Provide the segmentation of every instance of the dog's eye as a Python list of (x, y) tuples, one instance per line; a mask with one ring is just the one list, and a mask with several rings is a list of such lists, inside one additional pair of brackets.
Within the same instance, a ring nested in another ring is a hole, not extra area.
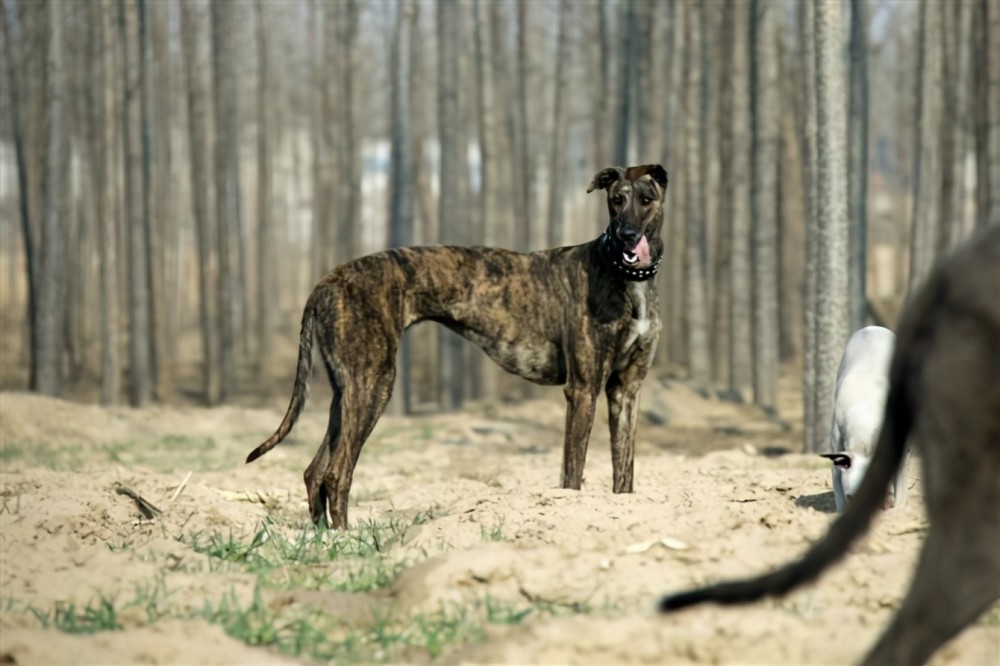
[(625, 202), (625, 198), (624, 195), (618, 194), (614, 196), (612, 200), (615, 205), (621, 205)]
[(653, 199), (647, 196), (643, 196), (642, 198), (641, 196), (641, 203), (644, 205), (649, 205), (652, 203)]

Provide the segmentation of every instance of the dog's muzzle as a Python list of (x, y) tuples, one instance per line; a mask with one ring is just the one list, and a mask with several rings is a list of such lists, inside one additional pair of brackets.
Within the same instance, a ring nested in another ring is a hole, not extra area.
[(663, 256), (658, 256), (646, 265), (639, 265), (643, 254), (648, 255), (649, 251), (648, 242), (645, 236), (641, 236), (636, 244), (630, 249), (609, 230), (605, 230), (598, 242), (601, 256), (612, 268), (614, 272), (624, 279), (631, 281), (643, 281), (648, 280), (655, 276)]

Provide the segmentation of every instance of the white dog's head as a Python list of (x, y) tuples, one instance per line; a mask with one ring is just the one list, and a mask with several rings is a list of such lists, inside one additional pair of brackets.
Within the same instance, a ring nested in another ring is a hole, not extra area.
[(871, 459), (868, 455), (845, 452), (821, 454), (821, 456), (829, 459), (840, 472), (845, 499), (849, 500), (857, 491), (867, 470)]
[(841, 441), (837, 444), (838, 452), (820, 455), (829, 459), (840, 473), (845, 499), (849, 500), (857, 491), (860, 486), (871, 460), (881, 430), (884, 405), (869, 401), (862, 401), (851, 406), (844, 415), (839, 434)]

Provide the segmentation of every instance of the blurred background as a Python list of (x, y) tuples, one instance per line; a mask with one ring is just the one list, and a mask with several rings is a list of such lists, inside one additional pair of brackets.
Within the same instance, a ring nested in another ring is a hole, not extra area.
[[(603, 194), (584, 194), (591, 176), (605, 166), (661, 162), (671, 175), (664, 232), (666, 255), (659, 277), (663, 323), (656, 372), (676, 374), (720, 395), (774, 409), (779, 371), (803, 376), (807, 421), (825, 430), (823, 380), (833, 375), (848, 332), (871, 321), (891, 326), (905, 293), (939, 256), (983, 223), (1000, 221), (1000, 10), (989, 0), (888, 2), (884, 0), (714, 0), (710, 2), (623, 0), (336, 0), (0, 0), (0, 350), (0, 389), (36, 391), (86, 401), (140, 405), (153, 401), (281, 403), (290, 392), (302, 306), (316, 280), (341, 262), (391, 246), (421, 244), (492, 245), (526, 251), (593, 240), (607, 224)], [(455, 408), (469, 400), (515, 400), (537, 389), (496, 369), (472, 345), (439, 342), (447, 332), (422, 324), (409, 334), (392, 409), (413, 412)]]

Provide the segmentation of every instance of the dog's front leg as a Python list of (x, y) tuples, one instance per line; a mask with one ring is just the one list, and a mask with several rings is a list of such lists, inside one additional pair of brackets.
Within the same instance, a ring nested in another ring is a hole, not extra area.
[(608, 403), (611, 448), (613, 468), (613, 493), (632, 493), (633, 486), (634, 453), (638, 411), (639, 395), (642, 378), (634, 376), (635, 372), (613, 373), (607, 382), (605, 390)]
[(595, 384), (583, 384), (567, 385), (565, 391), (567, 406), (563, 466), (561, 487), (579, 490), (582, 483), (586, 455), (595, 412), (597, 389)]

